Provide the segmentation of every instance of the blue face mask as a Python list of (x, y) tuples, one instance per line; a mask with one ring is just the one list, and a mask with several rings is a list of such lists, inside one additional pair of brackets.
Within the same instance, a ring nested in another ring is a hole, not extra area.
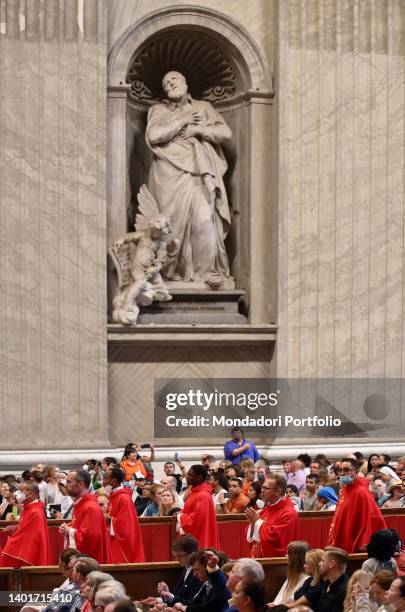
[(341, 485), (350, 485), (353, 481), (353, 477), (349, 475), (342, 475), (344, 476), (340, 476), (339, 480)]

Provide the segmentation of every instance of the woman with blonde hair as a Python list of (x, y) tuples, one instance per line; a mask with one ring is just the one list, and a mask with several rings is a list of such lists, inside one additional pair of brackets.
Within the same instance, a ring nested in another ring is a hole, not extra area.
[(287, 552), (287, 578), (274, 600), (273, 605), (287, 605), (294, 601), (294, 594), (303, 584), (309, 577), (304, 571), (304, 567), (306, 555), (309, 551), (310, 547), (308, 543), (303, 541), (293, 541), (288, 545)]
[(305, 556), (304, 571), (309, 577), (305, 581), (300, 588), (297, 589), (294, 594), (294, 600), (287, 604), (286, 604), (288, 608), (293, 608), (299, 606), (306, 606), (312, 609), (316, 607), (322, 593), (322, 579), (320, 574), (319, 565), (323, 552), (322, 549), (314, 549), (307, 552)]
[(62, 504), (64, 497), (59, 488), (59, 467), (56, 465), (50, 465), (45, 468), (44, 473), (44, 479), (46, 483), (45, 495), (46, 503), (49, 504)]
[(159, 506), (159, 516), (171, 516), (176, 513), (181, 511), (176, 504), (176, 499), (174, 491), (170, 489), (164, 489), (161, 494)]
[(359, 582), (359, 578), (361, 574), (364, 574), (364, 571), (362, 569), (354, 571), (347, 584), (346, 596), (343, 603), (343, 612), (351, 612), (352, 608), (352, 597), (356, 591), (355, 587)]

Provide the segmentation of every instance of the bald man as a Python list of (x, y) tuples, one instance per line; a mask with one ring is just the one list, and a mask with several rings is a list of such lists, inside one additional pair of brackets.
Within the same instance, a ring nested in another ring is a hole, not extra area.
[(45, 566), (50, 564), (50, 544), (44, 505), (39, 500), (39, 489), (37, 483), (33, 482), (27, 482), (22, 484), (16, 496), (17, 502), (22, 508), (22, 515), (18, 526), (6, 528), (11, 535), (8, 539), (6, 544), (2, 550), (0, 556), (0, 565), (4, 567), (9, 567), (18, 568), (22, 566)]

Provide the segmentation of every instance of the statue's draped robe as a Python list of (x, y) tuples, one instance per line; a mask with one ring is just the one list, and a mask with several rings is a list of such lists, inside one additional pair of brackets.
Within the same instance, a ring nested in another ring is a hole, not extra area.
[[(180, 239), (180, 249), (176, 259), (166, 273), (166, 278), (178, 273), (185, 280), (206, 279), (212, 275), (218, 274), (223, 277), (229, 277), (229, 266), (224, 244), (225, 239), (230, 227), (230, 212), (223, 180), (227, 165), (219, 145), (223, 140), (231, 137), (231, 132), (221, 116), (208, 102), (188, 99), (182, 105), (169, 102), (158, 103), (149, 110), (146, 142), (154, 154), (149, 176), (149, 188), (156, 199), (161, 213), (169, 217), (171, 221), (172, 237)], [(190, 106), (203, 115), (204, 138), (185, 136), (185, 128), (181, 129), (181, 117)]]

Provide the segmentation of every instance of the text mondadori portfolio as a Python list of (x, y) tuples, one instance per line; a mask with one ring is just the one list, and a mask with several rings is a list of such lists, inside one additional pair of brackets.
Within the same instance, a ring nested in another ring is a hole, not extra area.
[(242, 418), (230, 418), (223, 415), (218, 415), (204, 416), (196, 415), (188, 417), (183, 416), (181, 417), (172, 414), (166, 417), (166, 425), (170, 427), (270, 427), (317, 427), (321, 428), (328, 427), (339, 427), (343, 424), (340, 419), (329, 416), (324, 417), (312, 416), (302, 418), (290, 415), (281, 415), (274, 418), (269, 418), (262, 416), (256, 418), (251, 416), (247, 416)]

